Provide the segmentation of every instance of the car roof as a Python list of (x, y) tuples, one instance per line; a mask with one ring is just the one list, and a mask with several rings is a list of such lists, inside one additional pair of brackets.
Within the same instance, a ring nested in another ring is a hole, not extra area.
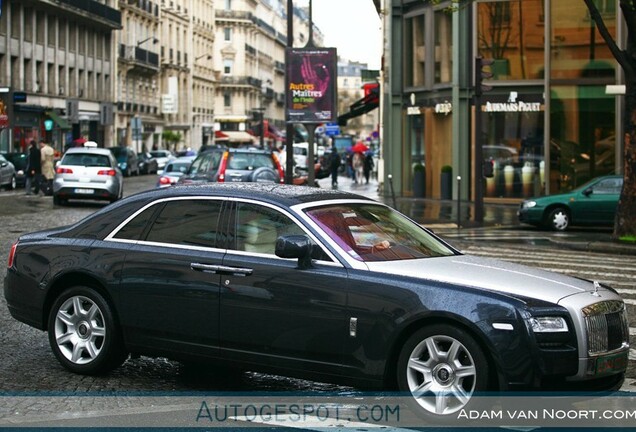
[(97, 238), (111, 231), (125, 219), (146, 205), (161, 199), (196, 197), (213, 197), (247, 199), (256, 200), (285, 208), (298, 204), (334, 200), (361, 200), (371, 203), (378, 203), (367, 197), (337, 190), (302, 186), (252, 182), (253, 183), (207, 183), (194, 185), (172, 186), (168, 188), (157, 188), (145, 191), (129, 196), (110, 205), (90, 215), (69, 228), (69, 233), (84, 237)]
[(65, 153), (66, 154), (80, 153), (81, 154), (91, 154), (106, 155), (110, 155), (111, 153), (109, 149), (99, 148), (93, 148), (77, 147), (73, 147), (68, 149)]

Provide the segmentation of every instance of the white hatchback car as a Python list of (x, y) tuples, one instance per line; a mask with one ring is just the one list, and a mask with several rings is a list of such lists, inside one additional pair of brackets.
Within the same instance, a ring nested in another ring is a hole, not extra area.
[(53, 194), (54, 204), (58, 205), (65, 204), (68, 199), (85, 199), (115, 201), (123, 197), (123, 176), (113, 155), (110, 150), (102, 148), (78, 148), (69, 149), (58, 164), (56, 168), (56, 173), (53, 183)]

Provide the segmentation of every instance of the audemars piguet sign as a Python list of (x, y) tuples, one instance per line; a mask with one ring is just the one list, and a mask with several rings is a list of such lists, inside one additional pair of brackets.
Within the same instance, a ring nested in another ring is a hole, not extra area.
[(481, 108), (485, 112), (539, 112), (544, 110), (543, 104), (539, 102), (526, 102), (519, 100), (517, 92), (511, 92), (507, 102), (488, 102)]
[(286, 83), (287, 88), (286, 95), (286, 117), (288, 122), (299, 123), (319, 123), (335, 121), (337, 113), (336, 104), (336, 90), (337, 56), (335, 48), (288, 48), (286, 52), (286, 62), (287, 66)]

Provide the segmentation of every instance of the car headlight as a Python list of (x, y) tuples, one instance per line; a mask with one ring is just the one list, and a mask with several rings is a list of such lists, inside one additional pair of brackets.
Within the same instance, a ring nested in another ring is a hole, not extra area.
[(533, 332), (538, 333), (555, 333), (568, 332), (568, 327), (567, 323), (564, 318), (560, 317), (532, 317), (530, 320), (530, 325)]
[(536, 206), (538, 204), (534, 201), (524, 201), (522, 205), (523, 208), (532, 208)]

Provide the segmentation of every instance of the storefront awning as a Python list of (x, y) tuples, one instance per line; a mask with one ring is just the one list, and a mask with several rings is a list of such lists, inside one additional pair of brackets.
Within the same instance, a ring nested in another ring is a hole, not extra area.
[(215, 131), (215, 141), (228, 141), (232, 143), (254, 143), (254, 136), (246, 132), (242, 131)]
[(71, 125), (69, 124), (67, 120), (61, 117), (54, 111), (47, 111), (44, 113), (58, 125), (60, 129), (71, 129)]
[(338, 117), (337, 120), (339, 126), (346, 126), (348, 120), (365, 114), (371, 111), (379, 106), (379, 86), (372, 88), (367, 95), (350, 106), (350, 111)]

